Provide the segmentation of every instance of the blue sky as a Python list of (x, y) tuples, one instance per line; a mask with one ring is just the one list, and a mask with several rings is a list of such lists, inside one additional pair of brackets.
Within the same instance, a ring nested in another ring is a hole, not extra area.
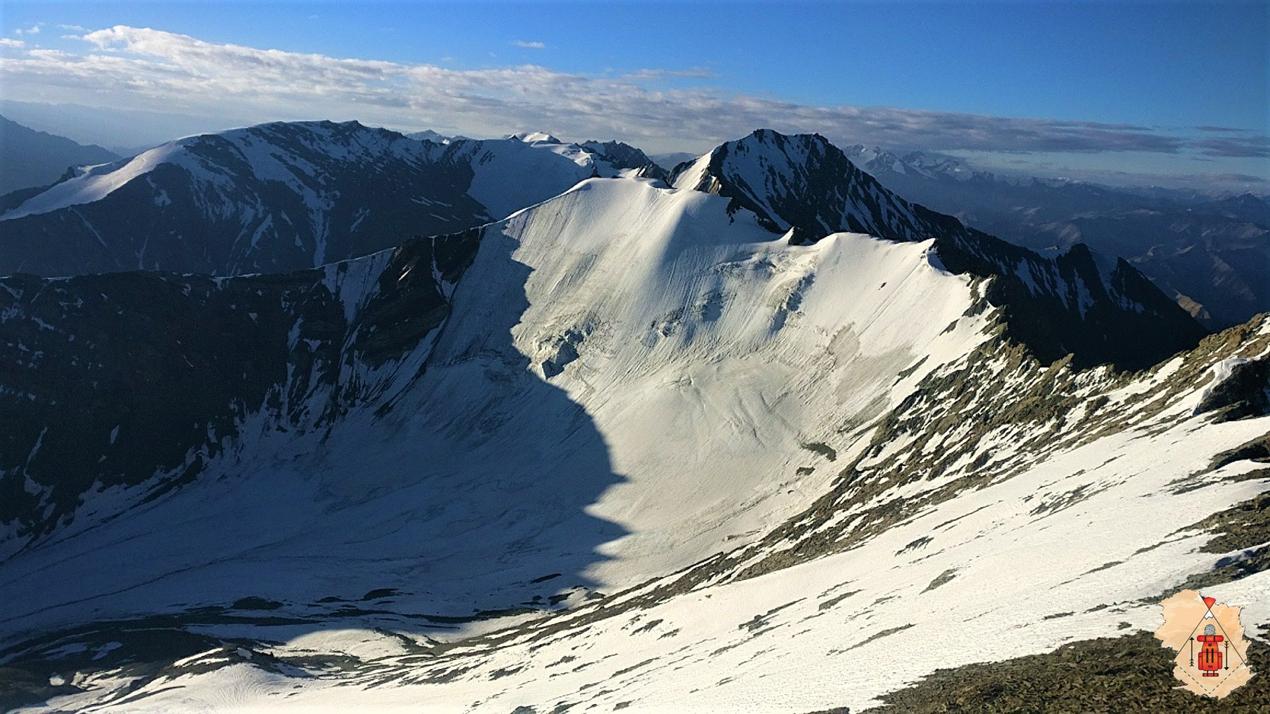
[[(500, 3), (4, 3), (1, 24), (9, 42), (0, 71), (4, 99), (114, 107), (203, 118), (215, 129), (218, 123), (327, 115), (398, 126), (486, 134), (537, 127), (567, 134), (605, 131), (655, 150), (702, 150), (755, 121), (790, 130), (819, 130), (837, 141), (906, 145), (969, 154), (990, 163), (1044, 166), (1050, 171), (1117, 171), (1182, 175), (1236, 173), (1267, 177), (1267, 49), (1270, 45), (1267, 3), (1088, 3)], [(220, 103), (180, 95), (182, 72), (192, 94), (205, 85), (217, 51), (230, 54), (225, 73), (243, 72), (241, 79), (215, 77)], [(252, 63), (277, 61), (293, 83), (249, 82)], [(88, 41), (78, 38), (115, 25), (131, 29)], [(614, 111), (576, 98), (576, 92), (611, 100)], [(281, 52), (251, 59), (235, 47)], [(334, 75), (322, 61), (299, 60), (315, 55), (340, 68)], [(381, 63), (352, 69), (342, 59)], [(24, 57), (36, 48), (65, 54)], [(674, 117), (675, 102), (683, 105), (686, 119)], [(144, 27), (164, 34), (141, 37)], [(418, 98), (401, 103), (392, 93)]]

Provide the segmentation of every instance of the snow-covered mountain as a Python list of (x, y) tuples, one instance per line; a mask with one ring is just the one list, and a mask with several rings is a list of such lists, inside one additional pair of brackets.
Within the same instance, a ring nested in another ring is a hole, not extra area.
[(843, 152), (856, 164), (889, 188), (928, 207), (953, 214), (970, 225), (1047, 255), (1058, 254), (1082, 242), (1101, 252), (1124, 257), (1191, 313), (1211, 328), (1223, 328), (1246, 321), (1253, 315), (1270, 310), (1270, 200), (1249, 194), (1217, 199), (1208, 196), (1093, 185), (1083, 182), (1000, 175), (974, 169), (954, 157), (922, 152), (894, 153), (858, 145)]
[(982, 173), (975, 170), (964, 161), (956, 157), (932, 152), (912, 151), (898, 153), (886, 150), (880, 147), (857, 144), (844, 148), (843, 153), (854, 163), (865, 171), (876, 177), (880, 175), (897, 175), (957, 181), (968, 181)]
[(1125, 261), (1095, 254), (1081, 244), (1056, 258), (1047, 258), (965, 226), (956, 219), (908, 201), (883, 187), (877, 180), (854, 165), (843, 152), (819, 135), (788, 136), (762, 129), (741, 140), (726, 143), (691, 164), (680, 166), (673, 185), (715, 193), (731, 199), (733, 208), (751, 210), (765, 226), (777, 231), (793, 230), (793, 242), (810, 243), (831, 232), (852, 231), (900, 241), (935, 239), (940, 261), (948, 270), (993, 279), (986, 298), (994, 304), (1006, 306), (1008, 331), (1047, 362), (1073, 352), (1078, 366), (1110, 362), (1126, 367), (1144, 367), (1198, 341), (1204, 330)]
[[(142, 272), (58, 278), (0, 277), (0, 359), (15, 368), (0, 377), (0, 421), (21, 425), (0, 435), (0, 601), (18, 604), (0, 615), (0, 665), (15, 683), (5, 705), (73, 709), (103, 704), (156, 712), (203, 707), (548, 711), (584, 704), (604, 709), (735, 711), (778, 699), (782, 709), (809, 711), (872, 705), (940, 668), (1051, 652), (1054, 648), (1155, 629), (1159, 596), (1189, 585), (1242, 605), (1249, 633), (1270, 622), (1257, 505), (1264, 500), (1264, 438), (1270, 427), (1270, 320), (1257, 321), (1171, 349), (1179, 323), (1128, 267), (1078, 252), (1067, 264), (1006, 245), (886, 192), (820, 137), (760, 133), (722, 146), (677, 173), (673, 187), (645, 177), (593, 178), (495, 223), (300, 272), (220, 278)], [(1021, 325), (1043, 308), (1089, 332), (1070, 359), (1050, 356), (1053, 334)], [(1085, 365), (1109, 359), (1158, 362), (1140, 373)], [(1111, 352), (1112, 331), (1130, 329), (1138, 347)], [(988, 629), (1002, 633), (991, 650), (964, 646)], [(1063, 693), (1037, 688), (1038, 707)]]
[(12, 207), (0, 217), (0, 274), (70, 275), (138, 269), (227, 274), (283, 271), (315, 266), (388, 248), (411, 236), (454, 232), (496, 219), (557, 194), (585, 178), (639, 172), (643, 166), (572, 144), (512, 137), (500, 140), (420, 140), (356, 123), (300, 122), (270, 124), (177, 140), (119, 162), (91, 167)]

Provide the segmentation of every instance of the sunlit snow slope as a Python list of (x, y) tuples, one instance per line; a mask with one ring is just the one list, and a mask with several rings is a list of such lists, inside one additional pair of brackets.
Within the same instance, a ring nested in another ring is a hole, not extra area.
[[(1256, 497), (1267, 485), (1253, 458), (1270, 425), (1265, 393), (1270, 324), (1254, 320), (1138, 374), (1040, 361), (1006, 329), (1009, 306), (990, 301), (994, 277), (948, 271), (940, 240), (829, 231), (808, 238), (706, 186), (598, 178), (487, 226), (296, 274), (219, 279), (153, 274), (0, 280), (1, 356), (19, 367), (1, 385), (0, 417), (26, 416), (1, 453), (0, 602), (0, 665), (24, 677), (12, 705), (69, 709), (106, 704), (154, 712), (201, 707), (551, 711), (561, 706), (698, 711), (856, 709), (941, 667), (1052, 650), (1062, 642), (1155, 627), (1156, 597), (1200, 576), (1225, 600), (1245, 605), (1246, 627), (1270, 621), (1264, 572), (1213, 570), (1225, 553), (1205, 553), (1213, 515)], [(169, 325), (173, 314), (217, 330), (149, 337), (144, 350), (111, 338), (120, 324)], [(123, 391), (163, 419), (102, 407)], [(1008, 633), (991, 652), (963, 645), (987, 629)], [(177, 447), (155, 453), (155, 434)]]
[[(381, 366), (354, 359), (357, 338), (345, 338), (340, 376), (302, 396), (283, 381), (290, 420), (270, 411), (242, 414), (219, 451), (196, 447), (167, 479), (181, 479), (196, 459), (206, 462), (192, 484), (151, 505), (154, 484), (93, 485), (70, 523), (26, 539), (10, 529), (5, 582), (24, 594), (58, 593), (4, 619), (8, 628), (70, 624), (91, 600), (100, 616), (120, 616), (200, 604), (229, 603), (245, 595), (309, 604), (328, 596), (353, 597), (377, 588), (415, 594), (414, 607), (508, 606), (520, 602), (495, 592), (565, 568), (564, 582), (608, 590), (696, 562), (735, 540), (768, 530), (821, 491), (832, 472), (824, 456), (799, 446), (828, 441), (897, 402), (896, 382), (911, 383), (945, 356), (960, 355), (982, 338), (982, 317), (963, 317), (973, 299), (968, 281), (932, 267), (925, 244), (893, 244), (858, 235), (839, 234), (810, 247), (792, 246), (743, 217), (732, 220), (722, 199), (695, 192), (661, 190), (642, 180), (596, 180), (484, 230), (474, 261), (452, 291), (452, 315), (407, 352)], [(384, 254), (353, 262), (324, 284), (358, 325), (381, 282), (357, 275), (402, 262)], [(32, 512), (67, 499), (65, 481), (31, 474)], [(107, 452), (154, 435), (101, 422)], [(48, 432), (28, 463), (39, 463), (41, 449), (74, 449), (89, 436), (80, 430), (63, 446)], [(319, 408), (354, 386), (369, 397), (341, 399), (341, 414), (324, 424)], [(291, 349), (304, 349), (310, 317), (296, 319)], [(128, 517), (97, 525), (93, 511), (106, 515), (132, 499)], [(817, 473), (791, 478), (804, 460), (821, 466)], [(250, 576), (264, 566), (276, 575), (265, 580)], [(924, 367), (898, 375), (929, 354)], [(108, 543), (112, 558), (97, 556)]]

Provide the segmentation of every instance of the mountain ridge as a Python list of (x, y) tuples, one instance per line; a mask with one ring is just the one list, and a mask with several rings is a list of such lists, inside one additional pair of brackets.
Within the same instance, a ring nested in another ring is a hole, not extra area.
[(1207, 332), (1124, 260), (1103, 258), (1078, 245), (1058, 258), (1048, 258), (967, 227), (952, 216), (941, 214), (897, 196), (851, 162), (842, 151), (818, 134), (786, 136), (770, 130), (759, 130), (743, 139), (726, 143), (692, 163), (679, 166), (673, 185), (727, 196), (736, 207), (753, 211), (774, 233), (792, 230), (791, 241), (810, 244), (826, 233), (852, 230), (902, 242), (934, 237), (941, 260), (951, 271), (993, 279), (988, 298), (993, 304), (1008, 306), (1007, 329), (1047, 363), (1074, 352), (1077, 365), (1087, 366), (1109, 362), (1131, 369), (1143, 368), (1196, 343)]
[(83, 145), (64, 137), (33, 129), (0, 115), (0, 166), (4, 167), (0, 179), (0, 196), (15, 191), (50, 185), (58, 180), (75, 166), (101, 164), (119, 159), (118, 154), (96, 145)]
[(0, 254), (0, 274), (22, 272), (46, 275), (65, 275), (135, 269), (153, 269), (225, 275), (300, 269), (389, 248), (405, 236), (443, 234), (474, 227), (555, 195), (587, 177), (649, 171), (646, 161), (637, 166), (577, 145), (516, 139), (427, 141), (351, 122), (277, 122), (172, 141), (131, 158), (73, 175), (33, 196), (24, 196), (0, 217), (6, 249)]
[(935, 209), (954, 214), (963, 222), (1050, 257), (1080, 243), (1125, 258), (1209, 329), (1233, 326), (1270, 307), (1270, 249), (1270, 201), (1249, 193), (1218, 198), (1179, 191), (1120, 188), (1084, 182), (998, 174), (976, 170), (956, 158), (922, 152), (898, 153), (855, 145), (844, 152), (862, 168), (892, 190)]

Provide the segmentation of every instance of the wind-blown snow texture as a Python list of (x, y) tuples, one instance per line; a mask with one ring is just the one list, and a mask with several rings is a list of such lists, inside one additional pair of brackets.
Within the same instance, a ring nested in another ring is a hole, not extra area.
[[(0, 664), (32, 681), (19, 704), (68, 709), (104, 704), (156, 711), (202, 707), (550, 710), (563, 705), (691, 710), (860, 708), (940, 667), (1047, 651), (1066, 641), (1155, 626), (1155, 597), (1239, 554), (1202, 552), (1211, 535), (1196, 524), (1265, 490), (1247, 445), (1270, 431), (1264, 396), (1270, 322), (1249, 322), (1139, 373), (1045, 361), (1011, 330), (1015, 293), (999, 292), (995, 246), (964, 229), (923, 235), (946, 219), (828, 170), (819, 138), (758, 136), (725, 147), (729, 156), (760, 155), (759, 169), (707, 155), (679, 175), (675, 189), (650, 178), (596, 178), (487, 226), (295, 274), (214, 279), (166, 274), (0, 279), (0, 358), (19, 367), (0, 382), (0, 414), (23, 427), (0, 443), (0, 602)], [(1092, 275), (1037, 258), (1033, 292), (1101, 335), (1094, 313), (1142, 315), (1141, 331), (1171, 329), (1118, 265), (1090, 258)], [(1246, 629), (1270, 622), (1265, 574), (1253, 567), (1210, 592), (1244, 608)], [(992, 651), (962, 646), (990, 626), (1008, 633)], [(875, 236), (839, 229), (866, 204)], [(185, 321), (202, 329), (163, 331)]]

